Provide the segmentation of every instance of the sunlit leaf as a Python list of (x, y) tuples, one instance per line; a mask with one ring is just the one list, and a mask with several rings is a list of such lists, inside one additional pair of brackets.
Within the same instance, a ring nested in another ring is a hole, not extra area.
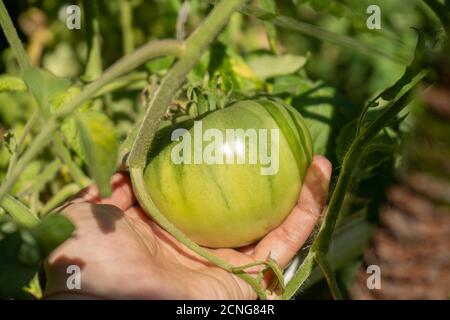
[(32, 93), (36, 99), (41, 111), (45, 113), (49, 113), (50, 103), (50, 99), (59, 93), (67, 89), (70, 85), (70, 81), (55, 76), (49, 72), (42, 69), (36, 68), (29, 68), (24, 73), (24, 78), (25, 82)]
[(23, 80), (19, 77), (14, 76), (6, 74), (2, 74), (4, 75), (0, 75), (0, 92), (13, 91), (24, 91), (26, 90), (26, 86)]
[(111, 193), (110, 179), (115, 170), (116, 166), (118, 147), (117, 137), (114, 126), (110, 119), (105, 115), (99, 112), (89, 111), (90, 112), (78, 113), (76, 120), (77, 127), (80, 135), (83, 153), (87, 163), (90, 175), (95, 181), (99, 189), (102, 196), (107, 196)]
[(68, 238), (70, 237), (74, 230), (74, 225), (64, 216), (57, 214), (50, 214), (45, 217), (40, 223), (31, 230), (32, 235), (37, 241), (43, 255), (46, 256)]
[(259, 78), (263, 80), (274, 77), (279, 76), (292, 74), (303, 68), (308, 60), (308, 57), (286, 54), (288, 55), (277, 56), (269, 55), (266, 54), (262, 55), (255, 55), (251, 56), (248, 60), (249, 65), (253, 71)]

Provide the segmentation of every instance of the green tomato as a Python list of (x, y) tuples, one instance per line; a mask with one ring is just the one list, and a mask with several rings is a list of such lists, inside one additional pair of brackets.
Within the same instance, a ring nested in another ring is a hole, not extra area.
[[(292, 107), (266, 99), (239, 101), (228, 107), (208, 114), (198, 119), (193, 126), (192, 121), (184, 124), (176, 132), (172, 126), (168, 134), (159, 132), (159, 136), (166, 137), (157, 139), (144, 172), (144, 176), (149, 194), (159, 209), (171, 222), (191, 239), (201, 245), (212, 247), (240, 247), (256, 241), (281, 224), (296, 204), (303, 180), (312, 158), (312, 144), (310, 135), (302, 117)], [(167, 136), (172, 136), (169, 142)]]

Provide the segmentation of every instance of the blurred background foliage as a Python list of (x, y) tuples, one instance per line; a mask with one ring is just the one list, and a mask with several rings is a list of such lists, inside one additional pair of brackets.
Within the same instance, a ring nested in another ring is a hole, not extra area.
[[(412, 28), (419, 29), (430, 47), (436, 44), (443, 33), (437, 18), (422, 0), (277, 0), (252, 0), (250, 4), (273, 13), (280, 23), (276, 24), (239, 13), (234, 14), (224, 31), (190, 74), (188, 82), (171, 107), (167, 117), (182, 114), (196, 115), (207, 109), (221, 108), (230, 100), (253, 95), (271, 95), (287, 101), (305, 116), (315, 141), (315, 153), (326, 155), (332, 161), (337, 172), (344, 153), (354, 135), (355, 120), (368, 100), (398, 80), (413, 57), (418, 35)], [(211, 8), (211, 1), (201, 0), (120, 0), (116, 1), (97, 1), (101, 39), (101, 67), (105, 69), (127, 53), (126, 41), (136, 48), (154, 39), (186, 37), (196, 28)], [(370, 236), (370, 225), (376, 221), (378, 205), (383, 197), (385, 186), (392, 181), (392, 171), (398, 160), (398, 149), (408, 125), (408, 118), (390, 125), (376, 139), (376, 148), (372, 148), (357, 171), (356, 178), (345, 205), (340, 224), (342, 230), (354, 230), (333, 242), (335, 267), (339, 269), (339, 281), (345, 286), (359, 264), (358, 259)], [(56, 0), (6, 0), (5, 4), (33, 63), (60, 77), (71, 80), (74, 92), (88, 81), (84, 77), (88, 49), (83, 14), (80, 30), (69, 30), (65, 23), (67, 5), (81, 3)], [(148, 63), (98, 94), (88, 107), (106, 114), (113, 123), (119, 142), (123, 142), (144, 111), (146, 102), (174, 60), (163, 58)], [(51, 146), (28, 165), (11, 191), (38, 216), (43, 216), (82, 187), (74, 181), (70, 171)], [(5, 176), (10, 156), (8, 149), (21, 133), (35, 106), (30, 94), (19, 84), (14, 88), (0, 88), (0, 136), (4, 136), (0, 150), (0, 182)], [(0, 39), (0, 75), (19, 75), (19, 69), (2, 33)], [(325, 283), (316, 275), (310, 283), (310, 288), (302, 293), (302, 297), (329, 298)], [(368, 5), (378, 5), (381, 9), (381, 30), (369, 30), (366, 25)], [(85, 163), (68, 128), (64, 142), (70, 149), (74, 161), (86, 172)], [(125, 32), (127, 21), (126, 10), (131, 13), (131, 32)], [(33, 130), (24, 144), (33, 144)]]

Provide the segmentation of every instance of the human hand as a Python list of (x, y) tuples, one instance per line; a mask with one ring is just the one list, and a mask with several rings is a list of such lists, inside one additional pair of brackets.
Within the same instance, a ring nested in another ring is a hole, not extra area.
[[(74, 236), (66, 241), (51, 254), (46, 264), (47, 284), (45, 298), (61, 298), (138, 299), (256, 299), (256, 293), (246, 282), (234, 275), (211, 264), (191, 251), (180, 243), (148, 217), (139, 206), (134, 196), (129, 178), (124, 174), (116, 174), (112, 180), (112, 194), (109, 198), (100, 199), (97, 187), (92, 186), (82, 191), (78, 197), (67, 205), (62, 211), (74, 224), (76, 228)], [(326, 202), (331, 173), (331, 163), (323, 157), (316, 155), (307, 173), (297, 205), (281, 225), (256, 243), (239, 249), (208, 249), (217, 256), (236, 266), (244, 265), (257, 261), (266, 260), (269, 256), (277, 262), (281, 268), (285, 268), (310, 235), (320, 216)], [(69, 265), (77, 265), (81, 270), (81, 290), (68, 290), (66, 283), (68, 275), (66, 271)], [(268, 286), (271, 276), (263, 278), (263, 286)]]

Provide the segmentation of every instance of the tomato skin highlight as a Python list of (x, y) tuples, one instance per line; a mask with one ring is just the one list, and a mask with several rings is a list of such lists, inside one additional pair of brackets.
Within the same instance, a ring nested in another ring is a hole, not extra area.
[[(144, 172), (144, 176), (149, 194), (162, 213), (178, 228), (194, 241), (201, 245), (214, 248), (223, 247), (240, 247), (256, 241), (281, 224), (296, 204), (303, 180), (312, 158), (312, 144), (310, 135), (300, 114), (292, 107), (265, 99), (239, 101), (228, 107), (211, 113), (201, 118), (203, 132), (209, 129), (218, 129), (225, 138), (227, 129), (259, 130), (266, 129), (267, 135), (267, 149), (270, 155), (272, 144), (270, 133), (272, 129), (278, 129), (279, 134), (278, 145), (278, 169), (276, 173), (268, 175), (261, 174), (262, 167), (268, 167), (259, 161), (255, 164), (249, 164), (250, 138), (243, 141), (247, 155), (245, 164), (230, 163), (216, 164), (195, 164), (193, 160), (189, 163), (174, 164), (172, 157), (172, 150), (186, 135), (182, 136), (179, 141), (170, 141), (151, 157)], [(192, 160), (194, 156), (194, 128), (186, 126), (191, 137)], [(236, 144), (231, 144), (232, 152), (240, 152), (236, 148)], [(226, 143), (225, 139), (218, 146), (221, 151)], [(212, 143), (204, 141), (205, 146)], [(230, 143), (225, 147), (230, 149)]]

